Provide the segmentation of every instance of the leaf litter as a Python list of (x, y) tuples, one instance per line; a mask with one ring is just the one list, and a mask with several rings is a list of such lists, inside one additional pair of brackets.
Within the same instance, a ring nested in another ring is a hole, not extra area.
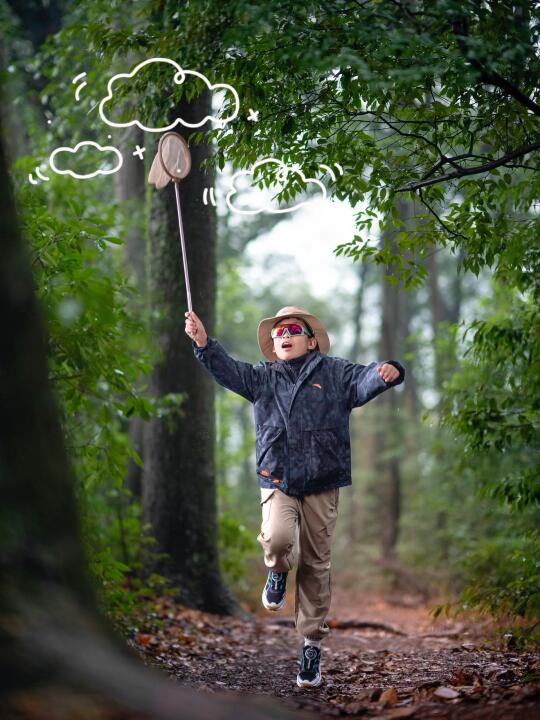
[[(470, 718), (476, 720), (532, 720), (540, 717), (540, 652), (509, 650), (485, 638), (485, 629), (480, 622), (467, 625), (449, 619), (427, 620), (427, 607), (418, 607), (409, 613), (387, 599), (361, 595), (362, 604), (340, 592), (332, 607), (328, 623), (333, 629), (323, 643), (322, 664), (323, 683), (317, 688), (307, 690), (296, 687), (301, 641), (291, 622), (262, 611), (237, 617), (218, 616), (177, 605), (171, 598), (159, 598), (152, 617), (141, 618), (140, 626), (133, 629), (129, 643), (146, 663), (167, 672), (170, 678), (202, 692), (273, 695), (289, 706), (312, 713), (337, 717), (376, 717), (391, 720), (402, 718)], [(346, 628), (353, 613), (357, 618), (352, 629), (338, 629), (342, 623)], [(291, 610), (290, 599), (284, 614)]]

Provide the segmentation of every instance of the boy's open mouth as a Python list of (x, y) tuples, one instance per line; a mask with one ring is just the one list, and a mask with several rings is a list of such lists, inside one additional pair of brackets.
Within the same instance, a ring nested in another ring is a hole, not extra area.
[(289, 341), (285, 341), (284, 343), (283, 341), (281, 348), (284, 349), (288, 349), (292, 348), (292, 343)]

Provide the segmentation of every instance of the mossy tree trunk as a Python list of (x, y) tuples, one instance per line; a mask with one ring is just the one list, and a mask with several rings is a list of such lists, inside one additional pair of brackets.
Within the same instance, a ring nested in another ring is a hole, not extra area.
[[(136, 147), (145, 147), (145, 133), (138, 126), (125, 129), (118, 144), (124, 158), (124, 162), (121, 168), (114, 176), (115, 196), (123, 212), (126, 231), (124, 237), (124, 254), (125, 268), (137, 290), (138, 300), (144, 302), (146, 290), (146, 240), (144, 207), (145, 203), (146, 183), (145, 163), (133, 153)], [(128, 426), (129, 443), (144, 460), (143, 438), (144, 434), (144, 420), (137, 416), (130, 418)], [(142, 490), (142, 468), (130, 457), (126, 473), (125, 485), (136, 498), (140, 499)], [(138, 304), (133, 303), (133, 312), (138, 312)], [(145, 380), (141, 377), (141, 384)]]
[[(214, 470), (214, 390), (211, 379), (194, 356), (191, 342), (184, 332), (184, 316), (187, 306), (173, 183), (163, 190), (150, 189), (150, 204), (148, 262), (148, 291), (155, 319), (154, 324), (162, 354), (151, 375), (150, 390), (157, 398), (169, 393), (184, 393), (183, 415), (176, 419), (172, 430), (164, 419), (152, 419), (145, 429), (144, 441), (143, 502), (145, 520), (149, 522), (157, 542), (156, 552), (167, 553), (167, 558), (152, 560), (153, 569), (171, 579), (179, 589), (178, 600), (188, 605), (214, 612), (231, 612), (234, 603), (220, 576), (217, 546), (216, 484)], [(201, 317), (209, 334), (213, 332), (216, 282), (215, 252), (216, 240), (216, 220), (214, 207), (202, 203), (204, 188), (214, 185), (214, 175), (200, 168), (200, 163), (211, 152), (207, 144), (191, 145), (192, 171), (180, 184), (180, 196), (194, 311)], [(174, 116), (194, 121), (211, 114), (210, 95), (204, 94), (175, 108)], [(190, 132), (181, 131), (189, 141)]]

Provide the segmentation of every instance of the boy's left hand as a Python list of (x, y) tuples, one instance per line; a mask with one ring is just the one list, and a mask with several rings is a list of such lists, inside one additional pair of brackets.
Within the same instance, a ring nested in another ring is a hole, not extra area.
[(385, 363), (378, 367), (377, 366), (377, 371), (382, 378), (387, 382), (391, 382), (395, 380), (399, 375), (398, 369), (394, 366), (388, 363)]

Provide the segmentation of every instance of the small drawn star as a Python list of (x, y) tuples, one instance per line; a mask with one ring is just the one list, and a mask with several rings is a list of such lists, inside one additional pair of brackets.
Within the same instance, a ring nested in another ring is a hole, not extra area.
[(249, 114), (247, 119), (250, 121), (254, 121), (254, 122), (258, 121), (259, 117), (259, 111), (255, 111), (251, 108), (249, 108)]
[(132, 154), (132, 155), (136, 155), (140, 158), (139, 159), (143, 160), (144, 153), (146, 149), (145, 147), (141, 148), (137, 143), (136, 149)]

